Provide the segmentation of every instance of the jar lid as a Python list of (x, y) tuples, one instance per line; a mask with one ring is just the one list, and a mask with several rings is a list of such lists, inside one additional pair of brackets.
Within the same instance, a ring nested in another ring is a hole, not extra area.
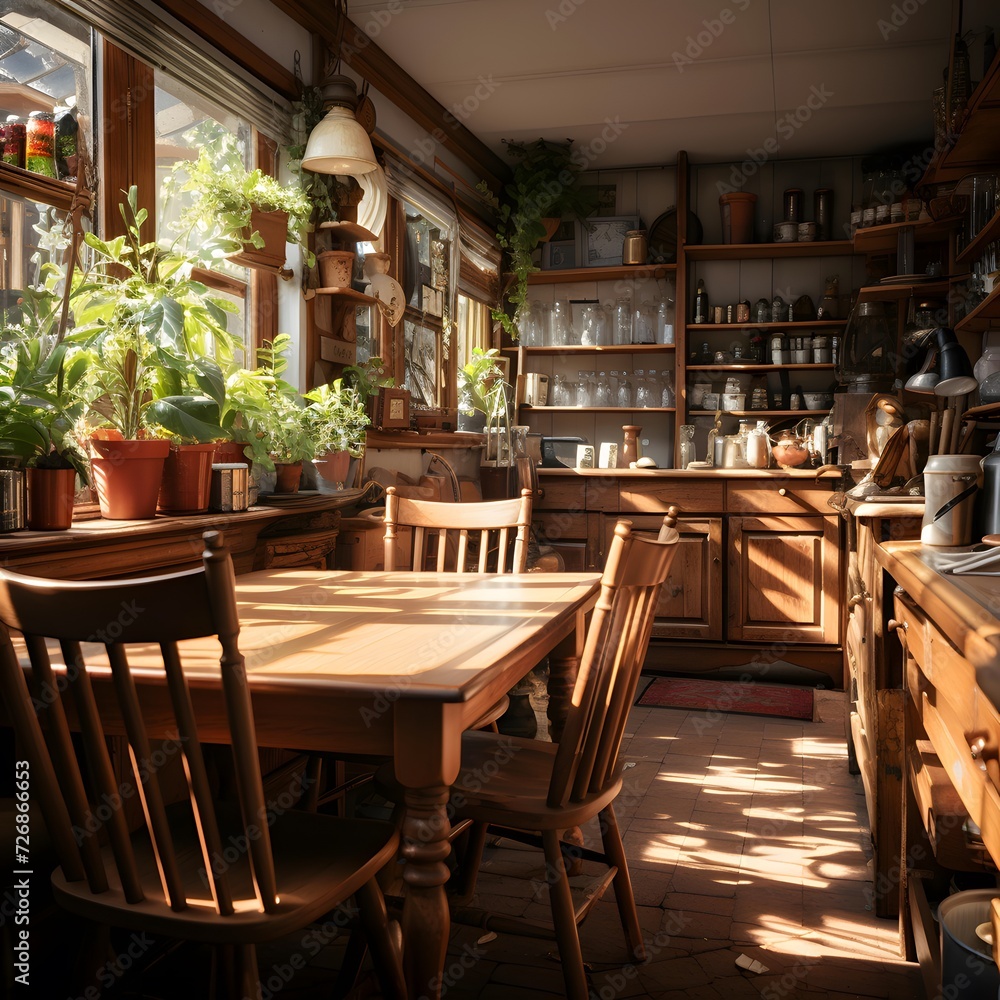
[(645, 229), (639, 230), (631, 230), (626, 232), (626, 238), (631, 237), (645, 237), (647, 233)]
[(54, 121), (54, 115), (50, 112), (40, 110), (36, 110), (29, 113), (29, 120), (44, 121)]

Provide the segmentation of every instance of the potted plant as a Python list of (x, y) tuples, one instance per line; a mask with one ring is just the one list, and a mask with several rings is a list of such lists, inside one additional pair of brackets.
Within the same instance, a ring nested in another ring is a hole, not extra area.
[(313, 461), (320, 484), (332, 484), (332, 490), (340, 490), (349, 479), (350, 460), (361, 456), (364, 451), (366, 430), (370, 423), (366, 397), (357, 389), (346, 384), (342, 378), (328, 384), (323, 384), (303, 394), (307, 403), (304, 416), (306, 427), (312, 437), (316, 456)]
[(76, 326), (66, 339), (86, 360), (83, 390), (95, 426), (90, 437), (91, 465), (104, 517), (116, 519), (138, 519), (154, 517), (162, 472), (172, 444), (163, 431), (176, 438), (202, 440), (209, 432), (222, 436), (216, 411), (225, 395), (221, 366), (211, 357), (213, 350), (226, 357), (235, 347), (226, 327), (226, 314), (232, 308), (191, 275), (197, 259), (141, 241), (141, 231), (148, 214), (137, 207), (137, 192), (133, 185), (121, 209), (126, 225), (126, 234), (105, 242), (89, 232), (85, 238), (95, 257), (94, 267), (74, 276), (71, 303)]
[(313, 208), (306, 194), (298, 184), (283, 184), (258, 168), (248, 171), (232, 137), (225, 134), (216, 136), (201, 146), (196, 160), (175, 163), (168, 185), (168, 192), (190, 193), (193, 199), (181, 212), (177, 228), (184, 232), (197, 234), (201, 256), (210, 258), (227, 257), (237, 264), (273, 270), (285, 267), (285, 242), (299, 244), (309, 267), (313, 262), (313, 256), (305, 241)]
[(518, 336), (518, 317), (527, 300), (528, 275), (537, 269), (531, 256), (540, 244), (551, 237), (563, 216), (570, 215), (583, 219), (597, 208), (595, 191), (578, 185), (583, 164), (574, 157), (571, 141), (555, 142), (541, 138), (528, 144), (504, 139), (508, 154), (516, 159), (512, 178), (499, 197), (482, 181), (477, 187), (495, 211), (497, 223), (496, 238), (506, 254), (511, 281), (506, 291), (506, 299), (511, 311), (505, 309), (502, 295), (499, 307), (492, 310), (492, 317), (514, 341)]
[(33, 530), (64, 530), (71, 527), (77, 475), (87, 484), (88, 469), (85, 455), (75, 435), (75, 426), (85, 406), (74, 392), (83, 375), (86, 359), (78, 358), (67, 365), (66, 357), (67, 345), (54, 343), (52, 338), (41, 334), (56, 313), (60, 300), (50, 286), (24, 290), (21, 303), (23, 324), (3, 330), (4, 347), (0, 352), (0, 456), (26, 467), (28, 495), (27, 526)]
[(513, 465), (513, 447), (510, 419), (510, 386), (505, 380), (502, 370), (496, 362), (500, 352), (493, 348), (485, 351), (477, 347), (472, 350), (472, 359), (458, 371), (459, 418), (479, 415), (479, 423), (463, 428), (486, 433), (486, 452), (481, 463), (480, 473), (484, 499), (511, 496), (510, 476)]

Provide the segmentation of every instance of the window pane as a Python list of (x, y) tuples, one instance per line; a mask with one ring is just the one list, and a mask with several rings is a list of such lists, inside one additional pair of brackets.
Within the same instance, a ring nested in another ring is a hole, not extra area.
[[(203, 148), (209, 150), (218, 169), (230, 161), (249, 167), (252, 130), (248, 124), (218, 105), (214, 105), (165, 73), (155, 71), (156, 166), (159, 195), (156, 221), (158, 242), (168, 245), (176, 242), (182, 248), (196, 250), (205, 241), (205, 234), (198, 232), (184, 232), (180, 220), (184, 208), (190, 205), (193, 193), (180, 191), (181, 181), (171, 173), (175, 164), (196, 159)], [(243, 294), (233, 295), (226, 291), (228, 283), (218, 285), (219, 294), (236, 302), (241, 310), (239, 315), (229, 317), (228, 328), (248, 349), (253, 345), (250, 319), (249, 270), (222, 259), (211, 266), (226, 279), (234, 279), (244, 286)], [(205, 280), (212, 285), (210, 276)]]
[(8, 196), (0, 197), (0, 308), (5, 312), (15, 306), (24, 288), (41, 282), (41, 266), (48, 261), (64, 265), (70, 240), (64, 230), (66, 214), (48, 206)]
[[(75, 179), (77, 166), (78, 116), (93, 122), (90, 106), (93, 34), (88, 25), (45, 0), (0, 0), (0, 122), (17, 119), (24, 126), (32, 113), (53, 115), (52, 138), (43, 135), (33, 151), (14, 153), (14, 141), (6, 146), (4, 159), (19, 166), (64, 179)], [(92, 149), (89, 133), (87, 146)]]

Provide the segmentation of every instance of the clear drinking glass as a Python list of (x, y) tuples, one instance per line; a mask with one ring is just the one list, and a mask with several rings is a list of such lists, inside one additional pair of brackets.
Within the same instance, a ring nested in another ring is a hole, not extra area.
[(594, 405), (593, 397), (595, 377), (595, 372), (591, 371), (578, 371), (577, 396), (577, 405), (584, 407), (590, 407)]
[(608, 407), (613, 405), (612, 398), (612, 385), (611, 381), (605, 372), (602, 371), (597, 374), (594, 390), (594, 405), (598, 407)]
[(614, 310), (613, 327), (613, 345), (628, 345), (632, 343), (632, 308), (630, 298), (622, 297), (617, 300)]
[(565, 300), (557, 300), (552, 303), (549, 323), (550, 333), (548, 346), (556, 347), (569, 345), (574, 343), (569, 303)]
[(657, 317), (650, 301), (646, 300), (635, 307), (633, 315), (632, 342), (636, 344), (651, 344), (655, 343)]
[(633, 407), (633, 384), (628, 370), (622, 370), (619, 374), (617, 383), (615, 405), (618, 407), (627, 409)]

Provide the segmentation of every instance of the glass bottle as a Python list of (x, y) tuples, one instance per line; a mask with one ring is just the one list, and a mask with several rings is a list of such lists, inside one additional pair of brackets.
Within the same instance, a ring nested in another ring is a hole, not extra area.
[(668, 297), (659, 301), (657, 309), (656, 342), (663, 345), (674, 345), (674, 322), (675, 318), (674, 307), (674, 300)]
[(758, 420), (755, 428), (747, 434), (746, 454), (748, 465), (752, 468), (764, 469), (768, 467), (770, 460), (770, 453), (769, 438), (766, 421)]
[(550, 347), (567, 346), (573, 343), (573, 334), (568, 301), (560, 300), (553, 301), (550, 317)]
[(613, 344), (620, 346), (632, 344), (632, 311), (630, 298), (623, 296), (616, 301), (613, 320)]
[(619, 374), (616, 393), (616, 406), (627, 409), (633, 407), (633, 386), (628, 370), (622, 370)]
[(693, 322), (696, 324), (704, 324), (709, 322), (709, 301), (703, 278), (698, 278), (694, 306), (694, 317)]

